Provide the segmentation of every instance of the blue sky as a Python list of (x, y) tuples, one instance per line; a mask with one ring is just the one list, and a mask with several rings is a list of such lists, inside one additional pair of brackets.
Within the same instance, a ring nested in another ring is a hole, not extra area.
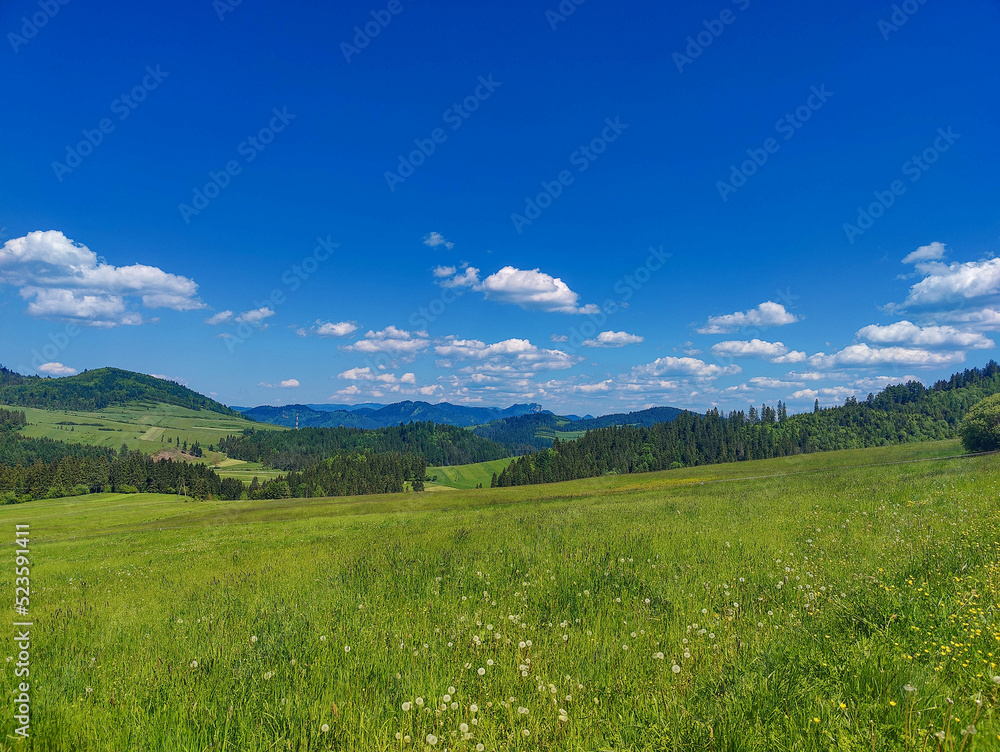
[(553, 410), (593, 414), (665, 404), (701, 409), (785, 400), (794, 411), (838, 402), (910, 376), (929, 381), (993, 358), (1000, 314), (998, 105), (994, 96), (1000, 2), (803, 4), (713, 0), (672, 8), (662, 3), (512, 2), (490, 6), (412, 1), (266, 5), (254, 2), (100, 3), (16, 0), (0, 10), (0, 70), (6, 95), (0, 189), (0, 363), (25, 372), (58, 375), (109, 365), (168, 376), (230, 404), (423, 400), (495, 405), (534, 400)]

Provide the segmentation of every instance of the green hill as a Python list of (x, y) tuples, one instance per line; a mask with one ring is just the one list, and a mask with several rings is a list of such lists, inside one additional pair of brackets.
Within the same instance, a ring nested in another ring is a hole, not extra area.
[(853, 395), (843, 406), (825, 409), (789, 416), (783, 405), (730, 412), (727, 416), (714, 409), (702, 415), (682, 412), (670, 422), (644, 426), (623, 426), (596, 428), (575, 441), (556, 441), (552, 448), (519, 458), (498, 475), (498, 486), (544, 483), (611, 474), (648, 472), (689, 466), (762, 459), (833, 450), (872, 447), (954, 437), (965, 413), (981, 399), (1000, 392), (1000, 366), (991, 360), (984, 369), (968, 369), (929, 387), (915, 381), (888, 387), (860, 402)]
[(233, 417), (242, 417), (226, 406), (177, 383), (148, 375), (114, 368), (101, 368), (66, 377), (54, 378), (22, 375), (0, 366), (0, 404), (48, 409), (91, 411), (137, 402), (160, 403), (198, 410), (205, 410)]

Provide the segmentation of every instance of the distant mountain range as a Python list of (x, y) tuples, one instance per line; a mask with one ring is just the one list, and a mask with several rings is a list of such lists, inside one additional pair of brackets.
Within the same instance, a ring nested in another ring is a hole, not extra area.
[(251, 408), (234, 407), (247, 418), (262, 422), (294, 428), (297, 420), (299, 428), (314, 427), (349, 427), (365, 429), (382, 428), (417, 421), (427, 421), (464, 427), (476, 426), (502, 419), (545, 412), (539, 404), (533, 403), (513, 405), (505, 409), (489, 407), (471, 407), (444, 403), (432, 404), (420, 401), (406, 401), (387, 405), (339, 405), (299, 404), (280, 406), (259, 406)]
[(473, 428), (473, 433), (509, 447), (516, 455), (552, 447), (555, 438), (569, 438), (587, 431), (612, 426), (649, 426), (659, 423), (670, 422), (686, 411), (673, 407), (655, 407), (635, 412), (611, 414), (595, 418), (591, 416), (580, 418), (573, 416), (558, 416), (549, 412), (509, 417)]

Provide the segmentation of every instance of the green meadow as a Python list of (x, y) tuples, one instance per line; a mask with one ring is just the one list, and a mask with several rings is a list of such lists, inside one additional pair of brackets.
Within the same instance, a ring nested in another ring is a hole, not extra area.
[(462, 489), (466, 490), (475, 489), (480, 483), (485, 488), (489, 488), (493, 473), (498, 474), (511, 463), (511, 458), (497, 460), (464, 465), (437, 467), (428, 467), (426, 475), (432, 478), (437, 477), (436, 481), (427, 484), (429, 491), (436, 487)]
[[(240, 433), (247, 428), (265, 428), (275, 430), (286, 430), (279, 427), (258, 423), (205, 410), (198, 411), (182, 407), (160, 403), (133, 402), (96, 411), (56, 410), (14, 407), (8, 409), (23, 410), (26, 414), (29, 425), (19, 433), (29, 437), (54, 439), (68, 442), (110, 447), (118, 450), (124, 443), (130, 449), (152, 454), (175, 445), (167, 442), (168, 438), (191, 444), (197, 440), (203, 447), (216, 443), (227, 435)], [(217, 453), (213, 453), (205, 459), (213, 461), (224, 459)]]
[[(9, 558), (0, 581), (13, 600), (14, 524), (31, 524), (31, 737), (15, 742), (11, 706), (1, 719), (4, 750), (494, 750), (990, 750), (1000, 748), (997, 603), (1000, 596), (1000, 456), (961, 457), (958, 442), (947, 441), (524, 487), (329, 499), (185, 502), (169, 495), (96, 495), (0, 507)], [(10, 658), (0, 662), (7, 687), (15, 686), (12, 642)]]

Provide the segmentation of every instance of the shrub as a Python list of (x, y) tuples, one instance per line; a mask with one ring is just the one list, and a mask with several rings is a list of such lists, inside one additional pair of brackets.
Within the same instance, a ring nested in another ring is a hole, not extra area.
[(967, 450), (971, 452), (992, 451), (1000, 449), (1000, 394), (996, 394), (981, 401), (972, 407), (965, 416), (959, 430), (963, 444)]

